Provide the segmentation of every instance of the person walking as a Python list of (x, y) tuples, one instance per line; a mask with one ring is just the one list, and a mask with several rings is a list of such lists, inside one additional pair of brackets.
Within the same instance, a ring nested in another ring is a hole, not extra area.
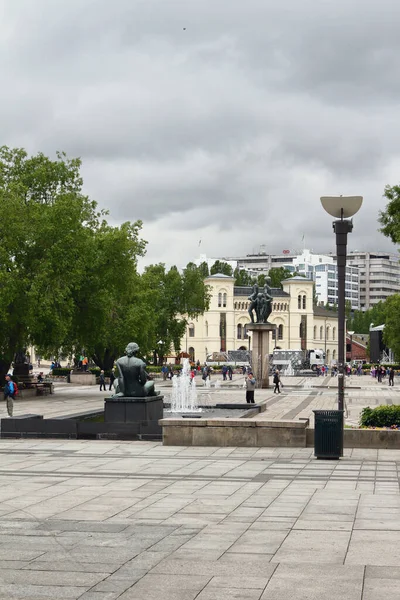
[(223, 381), (226, 381), (228, 369), (226, 365), (223, 365), (222, 368)]
[(163, 377), (163, 381), (165, 381), (167, 380), (168, 372), (168, 366), (165, 364), (164, 364), (161, 369)]
[(394, 385), (394, 378), (395, 372), (393, 367), (391, 367), (389, 373), (389, 386), (393, 387)]
[(250, 372), (246, 378), (245, 382), (246, 384), (246, 402), (249, 403), (255, 403), (254, 396), (254, 392), (256, 383), (256, 379), (254, 377), (252, 372)]
[(101, 370), (100, 373), (100, 379), (99, 377), (100, 385), (100, 390), (101, 392), (103, 387), (104, 387), (104, 391), (106, 391), (106, 386), (105, 379), (104, 370)]
[(275, 386), (274, 389), (274, 393), (281, 393), (280, 388), (280, 382), (281, 384), (279, 372), (280, 371), (276, 370), (273, 378), (273, 382)]
[(231, 365), (229, 365), (228, 368), (228, 376), (230, 381), (232, 381), (233, 374), (233, 370)]
[(6, 402), (7, 410), (9, 417), (13, 417), (13, 409), (16, 392), (16, 387), (14, 383), (11, 378), (11, 376), (7, 374), (5, 380), (6, 378), (6, 383), (4, 387), (4, 398)]
[(84, 373), (85, 372), (87, 372), (88, 368), (88, 362), (89, 362), (87, 357), (85, 356), (83, 359), (82, 364)]
[(115, 376), (113, 368), (110, 372), (109, 385), (109, 391), (111, 391), (113, 387), (113, 383), (115, 380)]

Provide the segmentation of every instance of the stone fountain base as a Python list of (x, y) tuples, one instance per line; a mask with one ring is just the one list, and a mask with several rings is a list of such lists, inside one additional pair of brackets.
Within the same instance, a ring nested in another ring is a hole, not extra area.
[(162, 429), (158, 422), (163, 416), (163, 395), (136, 398), (128, 397), (110, 397), (105, 399), (104, 419), (106, 423), (113, 424), (113, 431), (118, 434), (118, 426), (121, 425), (121, 430), (126, 431), (127, 425), (131, 425), (133, 430), (139, 435), (144, 435), (162, 434)]

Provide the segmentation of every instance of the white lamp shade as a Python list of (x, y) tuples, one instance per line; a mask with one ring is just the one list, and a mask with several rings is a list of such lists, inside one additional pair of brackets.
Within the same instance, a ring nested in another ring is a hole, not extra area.
[(363, 200), (363, 196), (324, 196), (320, 198), (323, 207), (326, 212), (332, 216), (339, 219), (342, 218), (349, 218), (356, 214), (362, 205)]

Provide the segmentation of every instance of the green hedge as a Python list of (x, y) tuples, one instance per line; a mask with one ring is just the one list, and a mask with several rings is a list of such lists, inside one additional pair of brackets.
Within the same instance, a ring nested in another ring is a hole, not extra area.
[(400, 405), (382, 405), (372, 409), (368, 406), (362, 410), (360, 418), (360, 425), (366, 427), (387, 427), (400, 426)]
[(71, 370), (71, 368), (55, 368), (50, 372), (55, 376), (65, 376), (69, 374)]
[[(381, 365), (381, 367), (388, 368), (394, 368), (394, 370), (400, 370), (400, 365), (398, 364), (383, 364), (385, 365)], [(373, 368), (376, 367), (376, 364), (371, 364), (367, 363), (362, 365), (362, 369), (368, 370)]]

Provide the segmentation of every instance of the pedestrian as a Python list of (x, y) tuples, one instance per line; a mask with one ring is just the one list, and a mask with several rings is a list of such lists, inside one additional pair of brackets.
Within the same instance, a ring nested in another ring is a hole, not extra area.
[(228, 367), (228, 372), (229, 380), (232, 381), (233, 373), (232, 367), (230, 364)]
[(227, 381), (226, 380), (228, 369), (229, 368), (225, 365), (223, 365), (222, 368), (223, 381)]
[(274, 389), (274, 393), (281, 393), (280, 388), (280, 377), (279, 372), (280, 371), (276, 370), (273, 378), (273, 382), (275, 386)]
[(393, 387), (394, 385), (394, 378), (395, 372), (393, 367), (391, 367), (389, 371), (389, 386)]
[(4, 387), (4, 398), (6, 402), (7, 410), (9, 417), (13, 417), (13, 409), (14, 403), (17, 387), (12, 380), (10, 375), (6, 374), (6, 383)]
[(246, 378), (246, 402), (249, 403), (255, 403), (254, 396), (254, 392), (256, 383), (256, 379), (254, 377), (252, 372), (250, 372)]
[(161, 369), (163, 377), (163, 380), (166, 381), (168, 374), (168, 366), (165, 364), (164, 364)]
[(88, 366), (88, 358), (85, 356), (83, 359), (82, 364), (84, 373), (85, 372), (87, 372)]
[(115, 376), (113, 368), (110, 372), (109, 385), (109, 391), (111, 391), (116, 377)]
[(99, 377), (100, 385), (100, 390), (101, 392), (103, 387), (104, 387), (104, 391), (106, 391), (106, 386), (105, 379), (104, 370), (101, 370), (100, 373), (100, 379)]
[(377, 370), (377, 375), (378, 383), (381, 383), (382, 381), (382, 371), (380, 365)]

